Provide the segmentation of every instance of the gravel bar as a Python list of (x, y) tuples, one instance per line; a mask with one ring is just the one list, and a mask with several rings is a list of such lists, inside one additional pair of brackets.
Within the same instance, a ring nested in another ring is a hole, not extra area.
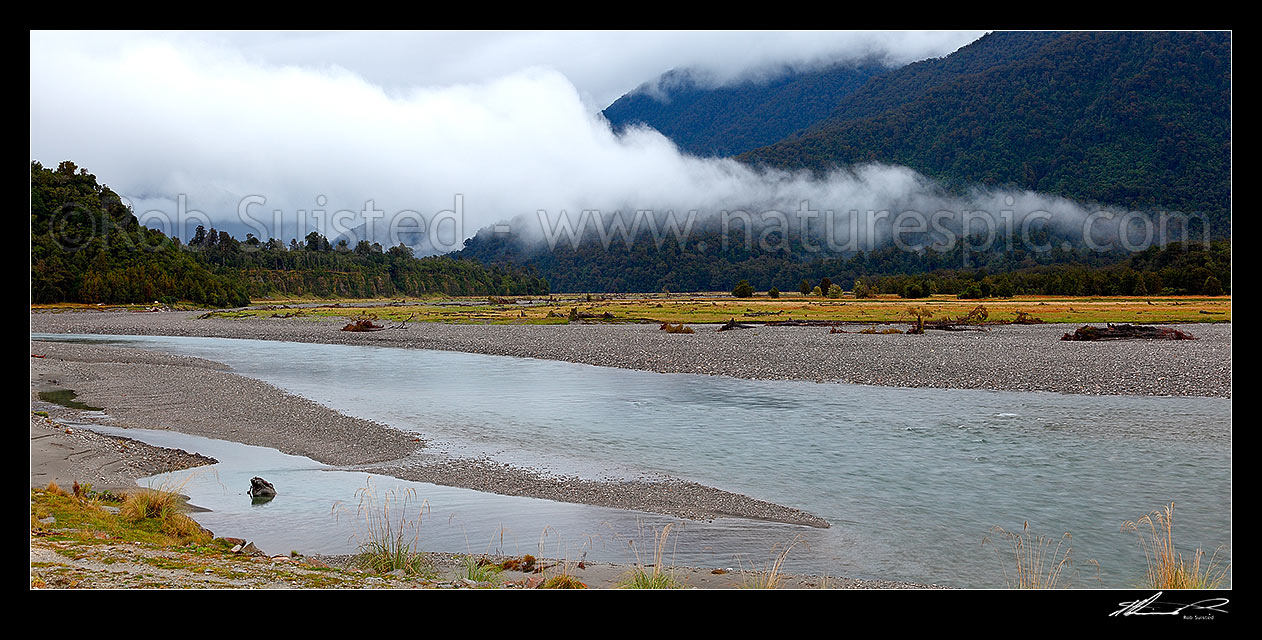
[(76, 391), (75, 401), (105, 410), (114, 426), (173, 430), (183, 433), (267, 447), (337, 466), (347, 466), (407, 479), (496, 493), (659, 513), (701, 521), (721, 517), (737, 517), (824, 528), (829, 526), (826, 520), (800, 510), (674, 478), (621, 481), (599, 481), (550, 476), (537, 471), (477, 459), (445, 458), (423, 454), (423, 440), (379, 423), (347, 416), (259, 381), (222, 370), (224, 365), (201, 359), (107, 345), (31, 341), (32, 388), (61, 388)]
[(654, 325), (579, 324), (561, 325), (473, 325), (414, 323), (401, 328), (367, 333), (341, 332), (342, 318), (199, 318), (200, 312), (32, 312), (32, 332), (230, 337), (317, 343), (364, 344), (537, 358), (669, 373), (711, 374), (753, 379), (793, 379), (889, 386), (1039, 391), (1086, 394), (1232, 397), (1231, 323), (1171, 325), (1196, 336), (1192, 341), (1127, 340), (1100, 342), (1066, 342), (1059, 338), (1081, 325), (997, 325), (986, 331), (947, 332), (930, 331), (924, 335), (877, 335), (856, 333), (862, 326), (846, 326), (848, 333), (830, 333), (826, 327), (759, 327), (718, 333), (714, 325), (694, 325), (695, 334), (667, 334)]

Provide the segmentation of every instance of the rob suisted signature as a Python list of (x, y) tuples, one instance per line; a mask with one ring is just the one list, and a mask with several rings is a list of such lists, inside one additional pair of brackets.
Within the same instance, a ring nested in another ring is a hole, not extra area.
[(1164, 594), (1160, 591), (1146, 599), (1118, 603), (1123, 607), (1109, 614), (1110, 616), (1159, 615), (1176, 616), (1190, 610), (1199, 612), (1195, 615), (1205, 615), (1213, 613), (1228, 613), (1221, 607), (1230, 601), (1225, 598), (1211, 598), (1188, 604), (1169, 602), (1161, 603), (1156, 601)]

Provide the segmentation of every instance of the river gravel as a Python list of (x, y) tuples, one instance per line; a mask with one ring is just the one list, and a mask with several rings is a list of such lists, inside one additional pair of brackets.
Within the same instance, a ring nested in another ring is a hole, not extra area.
[(31, 332), (201, 336), (419, 348), (536, 358), (671, 373), (712, 374), (754, 379), (793, 379), (889, 386), (1041, 391), (1060, 393), (1232, 397), (1231, 323), (1172, 325), (1197, 337), (1191, 341), (1145, 341), (1069, 342), (1059, 338), (1080, 325), (1004, 325), (980, 331), (879, 335), (857, 333), (864, 325), (846, 326), (847, 333), (830, 333), (826, 327), (763, 327), (721, 332), (713, 325), (694, 325), (695, 334), (667, 334), (654, 325), (577, 324), (565, 325), (470, 325), (414, 323), (401, 328), (368, 333), (341, 332), (345, 319), (198, 318), (199, 312), (102, 312), (31, 313)]
[(728, 516), (827, 528), (827, 521), (803, 511), (688, 481), (660, 477), (618, 481), (599, 481), (549, 475), (536, 470), (505, 465), (482, 459), (449, 458), (425, 454), (423, 440), (376, 422), (347, 416), (258, 380), (223, 371), (224, 365), (201, 359), (107, 345), (31, 341), (32, 390), (61, 388), (76, 391), (75, 401), (102, 409), (105, 413), (86, 411), (73, 419), (127, 428), (169, 429), (183, 433), (273, 448), (335, 466), (352, 467), (405, 479), (511, 495), (659, 513), (689, 519), (706, 520)]

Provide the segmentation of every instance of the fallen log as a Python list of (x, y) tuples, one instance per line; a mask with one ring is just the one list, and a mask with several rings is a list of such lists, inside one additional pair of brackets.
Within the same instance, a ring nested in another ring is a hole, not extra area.
[(745, 329), (752, 328), (752, 325), (745, 324), (736, 322), (734, 317), (726, 323), (719, 327), (718, 331), (727, 331), (737, 329)]
[(1174, 328), (1141, 325), (1120, 324), (1116, 325), (1109, 323), (1104, 328), (1085, 325), (1072, 332), (1063, 334), (1062, 341), (1091, 341), (1137, 339), (1164, 340), (1191, 340), (1196, 338), (1191, 334)]
[(340, 331), (357, 332), (364, 332), (379, 331), (386, 328), (383, 326), (374, 324), (371, 319), (357, 319), (352, 321), (343, 327)]

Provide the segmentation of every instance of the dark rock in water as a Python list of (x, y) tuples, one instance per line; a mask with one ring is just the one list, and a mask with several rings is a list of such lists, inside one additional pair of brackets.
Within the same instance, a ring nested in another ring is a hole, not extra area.
[(251, 480), (251, 488), (246, 494), (257, 500), (260, 499), (270, 499), (276, 497), (276, 491), (273, 485), (260, 477), (253, 477)]

